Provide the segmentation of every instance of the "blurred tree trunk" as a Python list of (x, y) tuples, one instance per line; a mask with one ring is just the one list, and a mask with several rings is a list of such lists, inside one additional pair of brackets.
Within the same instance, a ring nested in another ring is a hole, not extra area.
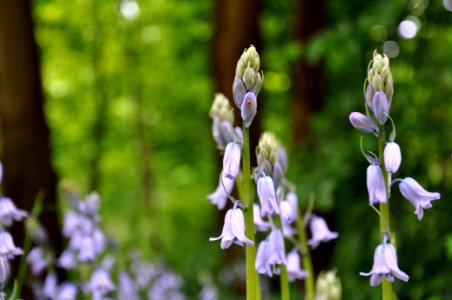
[[(214, 20), (214, 32), (212, 42), (213, 68), (214, 84), (215, 92), (220, 92), (227, 96), (235, 110), (235, 114), (236, 124), (241, 124), (241, 119), (239, 109), (235, 107), (232, 95), (232, 86), (235, 74), (235, 70), (237, 62), (246, 47), (254, 45), (259, 53), (262, 53), (262, 45), (259, 30), (259, 18), (261, 7), (261, 0), (250, 0), (246, 1), (236, 0), (217, 0), (215, 5)], [(250, 128), (250, 136), (252, 163), (255, 163), (254, 154), (254, 150), (258, 142), (260, 131), (259, 112)]]
[[(56, 214), (56, 176), (52, 167), (50, 158), (49, 135), (49, 130), (46, 124), (43, 108), (43, 96), (39, 71), (39, 65), (37, 48), (34, 37), (30, 2), (21, 0), (10, 1), (6, 0), (0, 0), (0, 104), (2, 157), (4, 169), (3, 193), (14, 200), (19, 208), (31, 211), (37, 194), (42, 191), (44, 198), (44, 203), (41, 221), (47, 230), (56, 252), (60, 253), (62, 246), (62, 240)], [(23, 224), (19, 224), (13, 228), (15, 241), (19, 246), (23, 244), (24, 237)], [(31, 295), (22, 294), (22, 298), (33, 299)]]
[[(293, 129), (292, 144), (295, 148), (305, 142), (312, 144), (312, 139), (310, 126), (311, 116), (322, 108), (324, 95), (323, 92), (324, 87), (323, 66), (321, 63), (316, 65), (309, 65), (302, 56), (295, 62), (293, 71), (292, 100), (292, 107)], [(305, 0), (295, 1), (294, 36), (295, 40), (305, 47), (317, 31), (324, 27), (326, 17), (325, 4), (325, 0), (313, 1)]]

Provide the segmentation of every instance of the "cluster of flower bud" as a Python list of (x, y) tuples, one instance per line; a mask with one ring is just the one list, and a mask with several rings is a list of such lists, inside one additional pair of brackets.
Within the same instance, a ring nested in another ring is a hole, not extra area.
[(234, 102), (241, 111), (241, 116), (246, 127), (250, 126), (257, 112), (257, 96), (259, 93), (262, 86), (263, 78), (263, 74), (260, 68), (260, 58), (254, 46), (251, 46), (244, 51), (237, 64), (235, 78), (233, 84), (233, 92)]

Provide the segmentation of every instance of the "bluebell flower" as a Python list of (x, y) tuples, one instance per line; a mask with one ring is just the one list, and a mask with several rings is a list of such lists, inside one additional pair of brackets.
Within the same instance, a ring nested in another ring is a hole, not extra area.
[(372, 104), (372, 108), (371, 108), (374, 113), (378, 123), (381, 125), (385, 123), (388, 117), (390, 105), (385, 93), (381, 91), (376, 91), (373, 97)]
[(226, 147), (224, 156), (223, 161), (223, 173), (226, 178), (231, 179), (231, 180), (236, 178), (239, 172), (240, 167), (241, 153), (241, 145), (237, 142), (230, 142)]
[(353, 112), (349, 115), (349, 119), (354, 128), (362, 132), (367, 133), (373, 133), (378, 134), (379, 130), (377, 126), (373, 120), (367, 116), (361, 113), (357, 112)]
[(224, 174), (222, 173), (217, 187), (214, 193), (208, 195), (207, 197), (211, 202), (213, 204), (217, 206), (219, 210), (222, 210), (225, 206), (227, 202), (228, 197), (232, 191), (234, 187), (234, 181), (229, 179), (230, 178), (226, 178)]
[(420, 221), (423, 217), (423, 209), (427, 209), (432, 207), (431, 201), (440, 199), (440, 193), (436, 192), (429, 192), (424, 189), (421, 185), (412, 178), (408, 177), (402, 179), (399, 185), (399, 188), (402, 195), (414, 205), (415, 209), (415, 213)]
[(322, 242), (327, 242), (338, 237), (338, 233), (336, 232), (331, 232), (328, 227), (325, 220), (321, 217), (313, 215), (311, 218), (310, 222), (311, 236), (312, 236), (310, 240), (308, 240), (308, 245), (312, 247), (310, 248), (315, 248)]
[(24, 254), (21, 248), (15, 246), (14, 242), (10, 233), (4, 231), (0, 231), (0, 255), (3, 256), (8, 257), (6, 258), (11, 259), (16, 256)]
[(3, 255), (0, 255), (0, 286), (3, 286), (6, 282), (8, 278), (10, 270), (9, 261), (7, 257)]
[(0, 198), (0, 221), (3, 226), (11, 226), (13, 221), (20, 221), (27, 216), (27, 212), (23, 210), (21, 210), (16, 207), (11, 199), (7, 197), (4, 197)]
[(369, 195), (369, 200), (370, 204), (382, 203), (386, 203), (387, 198), (385, 184), (383, 174), (381, 170), (380, 165), (376, 162), (372, 162), (367, 169), (367, 187)]
[(360, 275), (365, 276), (371, 276), (370, 281), (371, 286), (375, 286), (380, 284), (384, 276), (388, 281), (393, 282), (395, 277), (401, 280), (406, 282), (409, 280), (409, 276), (398, 268), (396, 251), (393, 245), (389, 243), (385, 243), (378, 245), (375, 251), (374, 255), (374, 259), (373, 266), (371, 271), (367, 273), (361, 271)]
[(243, 247), (243, 244), (252, 245), (255, 243), (249, 239), (245, 235), (245, 225), (243, 212), (238, 208), (234, 208), (230, 209), (226, 212), (222, 234), (218, 237), (208, 239), (211, 241), (221, 239), (221, 243), (220, 245), (221, 249), (225, 249), (229, 247), (233, 242)]
[(291, 223), (295, 220), (294, 213), (291, 204), (286, 200), (282, 200), (279, 205), (280, 209), (280, 213), (281, 219), (290, 224)]
[(276, 214), (280, 214), (280, 209), (276, 198), (276, 194), (272, 178), (268, 176), (263, 176), (258, 179), (257, 186), (258, 196), (260, 201), (261, 207), (261, 212), (262, 216), (269, 215), (276, 213)]
[(246, 127), (248, 128), (251, 124), (253, 120), (257, 113), (257, 101), (256, 96), (253, 92), (249, 92), (245, 94), (244, 99), (240, 108), (241, 110), (241, 116), (245, 126)]
[(85, 292), (89, 292), (93, 294), (93, 297), (98, 296), (104, 296), (115, 289), (115, 285), (111, 280), (109, 274), (105, 269), (101, 268), (96, 268), (91, 277), (89, 281), (85, 284), (83, 288)]
[(245, 85), (241, 78), (240, 77), (236, 75), (233, 84), (233, 96), (235, 105), (239, 108), (241, 108), (244, 98), (245, 95), (247, 91), (246, 90)]
[(283, 236), (281, 232), (278, 228), (274, 228), (271, 232), (268, 238), (268, 261), (271, 265), (282, 264), (286, 265), (287, 263), (286, 257), (285, 253), (284, 240)]
[(148, 293), (148, 299), (163, 299), (182, 300), (186, 299), (185, 295), (180, 291), (182, 284), (182, 279), (178, 276), (172, 273), (167, 271), (163, 271), (160, 275), (154, 282), (152, 287)]
[(390, 141), (386, 143), (384, 150), (384, 154), (385, 168), (387, 172), (392, 174), (397, 172), (400, 166), (402, 158), (401, 155), (401, 151), (399, 145), (393, 141)]
[(300, 256), (296, 248), (292, 249), (287, 256), (287, 264), (286, 266), (288, 274), (288, 278), (289, 282), (293, 282), (297, 279), (302, 279), (310, 275), (309, 274), (309, 273), (302, 269), (301, 270), (300, 263)]
[(253, 203), (253, 213), (254, 223), (256, 230), (265, 232), (265, 231), (269, 230), (271, 226), (270, 222), (267, 222), (262, 219), (261, 214), (260, 207), (257, 203)]
[(40, 274), (46, 269), (47, 263), (44, 251), (41, 247), (34, 247), (29, 253), (26, 260), (27, 260), (28, 264), (30, 264), (32, 274), (36, 276)]
[(286, 196), (286, 200), (290, 205), (292, 209), (292, 214), (291, 219), (294, 220), (298, 217), (298, 199), (297, 194), (293, 191), (289, 191)]
[(263, 274), (269, 276), (267, 277), (272, 277), (273, 274), (271, 264), (270, 264), (268, 259), (269, 255), (269, 244), (267, 239), (262, 241), (261, 242), (258, 247), (256, 256), (255, 267), (256, 271), (260, 274)]
[(139, 291), (138, 287), (131, 277), (127, 272), (123, 271), (119, 273), (118, 295), (118, 299), (139, 300), (141, 299), (139, 295)]

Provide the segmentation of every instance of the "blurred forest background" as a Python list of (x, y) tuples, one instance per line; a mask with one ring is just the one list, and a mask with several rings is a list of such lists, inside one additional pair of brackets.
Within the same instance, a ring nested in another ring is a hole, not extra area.
[[(365, 172), (368, 164), (358, 149), (360, 134), (349, 124), (348, 116), (351, 111), (364, 111), (363, 85), (368, 64), (375, 49), (390, 56), (395, 89), (391, 113), (397, 127), (397, 140), (402, 149), (403, 162), (397, 177), (414, 177), (428, 190), (440, 192), (442, 196), (419, 222), (413, 212), (414, 208), (395, 189), (391, 201), (391, 215), (397, 238), (400, 268), (410, 275), (410, 282), (394, 284), (400, 299), (452, 299), (452, 185), (452, 1), (405, 0), (383, 1), (350, 1), (189, 0), (69, 0), (0, 1), (0, 99), (2, 158), (5, 169), (4, 192), (15, 200), (18, 206), (30, 210), (38, 190), (46, 189), (46, 203), (43, 220), (49, 229), (56, 223), (54, 199), (64, 208), (63, 189), (75, 190), (82, 196), (93, 190), (100, 192), (103, 229), (116, 238), (118, 253), (126, 254), (132, 247), (141, 250), (148, 259), (162, 261), (184, 277), (184, 290), (190, 295), (197, 295), (202, 277), (211, 277), (227, 299), (237, 297), (244, 285), (236, 282), (226, 285), (225, 268), (243, 260), (242, 248), (221, 252), (219, 245), (207, 239), (220, 233), (223, 217), (206, 198), (217, 185), (220, 162), (211, 134), (211, 123), (208, 112), (216, 91), (230, 96), (236, 61), (246, 46), (255, 45), (260, 54), (265, 77), (253, 134), (255, 143), (261, 130), (274, 131), (289, 151), (289, 177), (297, 186), (303, 209), (310, 193), (316, 194), (315, 210), (328, 219), (331, 228), (340, 233), (337, 240), (314, 251), (315, 270), (336, 268), (343, 283), (343, 299), (379, 299), (380, 289), (369, 287), (369, 278), (359, 276), (359, 272), (371, 270), (374, 247), (379, 243), (377, 215), (369, 208)], [(366, 149), (376, 149), (372, 139), (365, 138)], [(56, 246), (62, 241), (54, 229)]]

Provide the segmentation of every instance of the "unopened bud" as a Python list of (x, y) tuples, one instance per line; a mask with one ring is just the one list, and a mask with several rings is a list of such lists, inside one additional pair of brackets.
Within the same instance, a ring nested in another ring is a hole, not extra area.
[(379, 131), (377, 126), (373, 120), (367, 116), (361, 113), (357, 112), (353, 112), (349, 115), (349, 119), (354, 128), (362, 132), (367, 133), (374, 133), (378, 134)]
[(278, 160), (278, 155), (279, 143), (274, 134), (269, 132), (264, 132), (260, 138), (257, 150), (258, 158), (258, 163), (263, 162), (261, 161), (266, 160), (272, 165)]
[(315, 300), (337, 300), (341, 299), (342, 293), (342, 289), (340, 279), (337, 277), (335, 269), (331, 271), (323, 272), (319, 274), (316, 284), (316, 291)]

